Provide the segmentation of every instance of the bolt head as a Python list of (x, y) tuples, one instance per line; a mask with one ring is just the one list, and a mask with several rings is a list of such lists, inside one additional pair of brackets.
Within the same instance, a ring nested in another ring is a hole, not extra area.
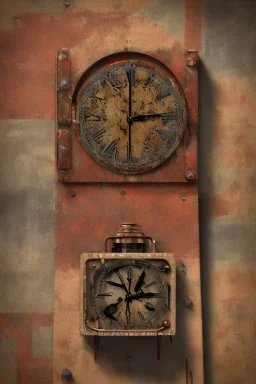
[(66, 369), (63, 369), (63, 370), (61, 374), (61, 378), (70, 379), (72, 378), (72, 374), (70, 370)]
[(170, 270), (170, 266), (169, 265), (165, 265), (163, 268), (164, 273), (165, 272), (169, 272)]
[(192, 300), (187, 297), (185, 297), (184, 302), (185, 306), (189, 308), (190, 306), (191, 308), (193, 304)]
[(168, 320), (163, 320), (162, 322), (162, 326), (165, 328), (170, 328), (171, 324), (172, 323)]
[(76, 192), (72, 190), (70, 192), (69, 190), (69, 194), (71, 197), (75, 197), (76, 196)]
[(65, 79), (64, 79), (62, 80), (61, 81), (61, 86), (66, 86), (68, 83), (69, 82)]
[(192, 181), (195, 180), (196, 176), (196, 174), (194, 170), (188, 170), (186, 173), (186, 178), (188, 181)]
[(196, 55), (192, 53), (187, 57), (186, 62), (187, 66), (192, 67), (196, 65), (198, 61), (197, 55)]

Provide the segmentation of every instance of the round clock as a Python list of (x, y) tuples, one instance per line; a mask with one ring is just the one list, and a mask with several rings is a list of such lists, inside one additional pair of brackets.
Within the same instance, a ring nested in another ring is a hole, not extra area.
[(168, 309), (168, 286), (155, 266), (144, 260), (134, 259), (128, 260), (115, 260), (107, 262), (95, 273), (93, 296), (91, 301), (94, 314), (99, 323), (99, 327), (106, 330), (117, 329), (152, 329), (159, 328), (162, 323), (163, 315)]
[(79, 90), (76, 115), (81, 143), (84, 148), (92, 157), (110, 170), (126, 174), (136, 174), (148, 171), (163, 163), (176, 150), (179, 145), (186, 126), (186, 103), (180, 86), (173, 74), (164, 65), (145, 55), (135, 54), (127, 54), (127, 57), (103, 65), (98, 65), (96, 70), (85, 81)]

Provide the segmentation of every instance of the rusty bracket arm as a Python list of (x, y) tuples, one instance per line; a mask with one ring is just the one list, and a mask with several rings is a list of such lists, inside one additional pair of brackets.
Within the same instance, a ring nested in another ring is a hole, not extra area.
[(64, 48), (57, 52), (57, 82), (56, 86), (57, 90), (57, 141), (56, 139), (57, 147), (57, 166), (58, 170), (66, 170), (71, 168), (71, 126), (72, 120), (71, 103), (72, 99), (71, 88), (71, 62), (70, 53), (68, 49)]
[(185, 176), (188, 182), (195, 182), (198, 178), (198, 138), (197, 140), (198, 132), (198, 71), (199, 59), (198, 52), (194, 51), (187, 51), (186, 61), (185, 76), (185, 94), (187, 103), (188, 113), (188, 135), (186, 139), (185, 148), (185, 152), (186, 172)]

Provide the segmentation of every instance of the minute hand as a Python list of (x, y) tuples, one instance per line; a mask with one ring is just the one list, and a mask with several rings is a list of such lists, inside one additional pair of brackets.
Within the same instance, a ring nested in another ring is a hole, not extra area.
[(134, 122), (152, 120), (150, 119), (160, 118), (163, 120), (175, 120), (177, 117), (177, 113), (175, 112), (168, 112), (166, 113), (150, 114), (138, 115), (132, 116), (129, 118), (130, 122)]
[(160, 293), (144, 292), (142, 291), (135, 294), (132, 294), (128, 295), (127, 299), (130, 300), (136, 299), (151, 298), (161, 298), (162, 296), (162, 294)]

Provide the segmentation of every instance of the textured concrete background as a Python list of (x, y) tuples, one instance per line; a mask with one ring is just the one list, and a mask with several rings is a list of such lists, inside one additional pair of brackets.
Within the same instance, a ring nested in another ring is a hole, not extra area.
[[(1, 242), (0, 317), (1, 330), (0, 339), (0, 382), (6, 384), (52, 383), (52, 343), (54, 256), (54, 208), (55, 174), (54, 131), (55, 103), (55, 51), (64, 46), (73, 46), (82, 33), (86, 44), (100, 44), (106, 32), (118, 33), (123, 41), (139, 24), (143, 35), (145, 28), (159, 28), (191, 49), (201, 49), (200, 86), (200, 158), (202, 291), (203, 295), (206, 384), (254, 384), (256, 373), (254, 346), (256, 309), (255, 296), (255, 198), (255, 114), (255, 52), (256, 30), (254, 25), (256, 4), (253, 0), (202, 1), (201, 6), (199, 1), (135, 0), (128, 2), (123, 0), (71, 1), (71, 8), (65, 9), (62, 1), (9, 0), (1, 3), (0, 22), (0, 40), (1, 44), (0, 73), (1, 82), (0, 97), (0, 131), (1, 222), (0, 235)], [(200, 26), (201, 39), (196, 38)], [(101, 24), (95, 23), (100, 18)]]

